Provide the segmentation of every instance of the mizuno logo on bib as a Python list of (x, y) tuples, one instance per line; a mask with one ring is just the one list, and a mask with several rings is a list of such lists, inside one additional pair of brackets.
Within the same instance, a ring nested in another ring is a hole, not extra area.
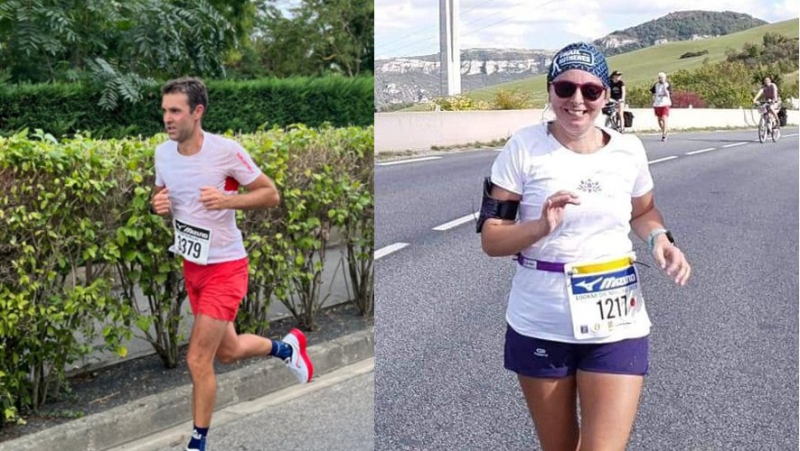
[(636, 323), (637, 315), (644, 310), (644, 301), (639, 283), (638, 273), (634, 265), (635, 256), (631, 255), (623, 258), (604, 262), (572, 264), (565, 265), (565, 274), (574, 336), (578, 339), (601, 338), (610, 336), (615, 331), (632, 327)]
[(211, 239), (211, 230), (203, 228), (184, 222), (174, 219), (173, 223), (174, 227), (174, 252), (182, 256), (187, 260), (202, 265), (207, 265)]

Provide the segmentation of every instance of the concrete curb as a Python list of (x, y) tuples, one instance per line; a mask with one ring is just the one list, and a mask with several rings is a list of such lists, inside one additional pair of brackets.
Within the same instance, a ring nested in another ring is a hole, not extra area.
[[(65, 451), (101, 451), (171, 427), (191, 419), (191, 386), (187, 385), (159, 394), (146, 397), (115, 408), (0, 444), (0, 451), (29, 451), (50, 449)], [(254, 365), (218, 376), (216, 410), (235, 404), (263, 396), (296, 383), (292, 374), (276, 359), (265, 359), (263, 364)], [(315, 366), (315, 374), (324, 374), (367, 358), (374, 357), (374, 329), (371, 327), (365, 330), (309, 347), (307, 351)]]

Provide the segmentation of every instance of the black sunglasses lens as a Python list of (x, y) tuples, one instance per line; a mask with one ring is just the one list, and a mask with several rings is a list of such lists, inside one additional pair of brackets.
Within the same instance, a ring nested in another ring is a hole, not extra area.
[(574, 83), (561, 81), (562, 82), (554, 82), (553, 84), (556, 95), (562, 98), (568, 98), (573, 96), (578, 86)]
[(583, 85), (581, 88), (581, 92), (584, 98), (591, 101), (597, 100), (603, 93), (602, 87), (595, 85)]
[[(568, 81), (553, 82), (553, 84), (556, 95), (562, 98), (569, 98), (573, 96), (579, 85)], [(604, 93), (604, 89), (601, 85), (587, 84), (585, 85), (580, 85), (581, 93), (585, 100), (594, 101), (601, 97)]]

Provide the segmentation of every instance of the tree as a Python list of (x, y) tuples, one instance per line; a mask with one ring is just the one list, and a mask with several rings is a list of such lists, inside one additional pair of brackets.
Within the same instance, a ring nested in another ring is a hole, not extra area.
[(155, 84), (155, 78), (165, 78), (188, 74), (200, 76), (224, 76), (223, 54), (237, 44), (232, 26), (207, 0), (135, 0), (117, 1), (95, 0), (8, 0), (0, 5), (0, 67), (6, 68), (11, 83), (30, 82), (85, 81), (102, 86), (101, 108), (113, 109), (121, 97), (133, 103), (140, 98), (143, 86)]
[[(371, 72), (374, 64), (373, 26), (374, 8), (372, 1), (362, 0), (303, 0), (295, 7), (285, 11), (278, 8), (275, 0), (261, 0), (258, 6), (259, 14), (253, 34), (253, 47), (260, 65), (268, 74), (277, 76), (300, 75), (320, 75), (328, 73), (338, 73), (349, 76), (354, 76), (364, 72)], [(242, 64), (243, 68), (254, 66), (251, 60)]]

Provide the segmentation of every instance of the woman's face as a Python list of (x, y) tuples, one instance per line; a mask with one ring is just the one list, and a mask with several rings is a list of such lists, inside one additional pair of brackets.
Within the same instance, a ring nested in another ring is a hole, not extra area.
[[(582, 70), (571, 69), (563, 73), (554, 79), (549, 89), (550, 101), (556, 117), (556, 122), (564, 131), (573, 136), (582, 136), (594, 127), (595, 120), (600, 113), (605, 102), (604, 97), (604, 88), (599, 78)], [(555, 84), (559, 82), (568, 82), (580, 85), (593, 85), (598, 88), (601, 93), (599, 97), (593, 100), (584, 97), (581, 89), (575, 89), (571, 96), (566, 98), (561, 97), (557, 94)]]

